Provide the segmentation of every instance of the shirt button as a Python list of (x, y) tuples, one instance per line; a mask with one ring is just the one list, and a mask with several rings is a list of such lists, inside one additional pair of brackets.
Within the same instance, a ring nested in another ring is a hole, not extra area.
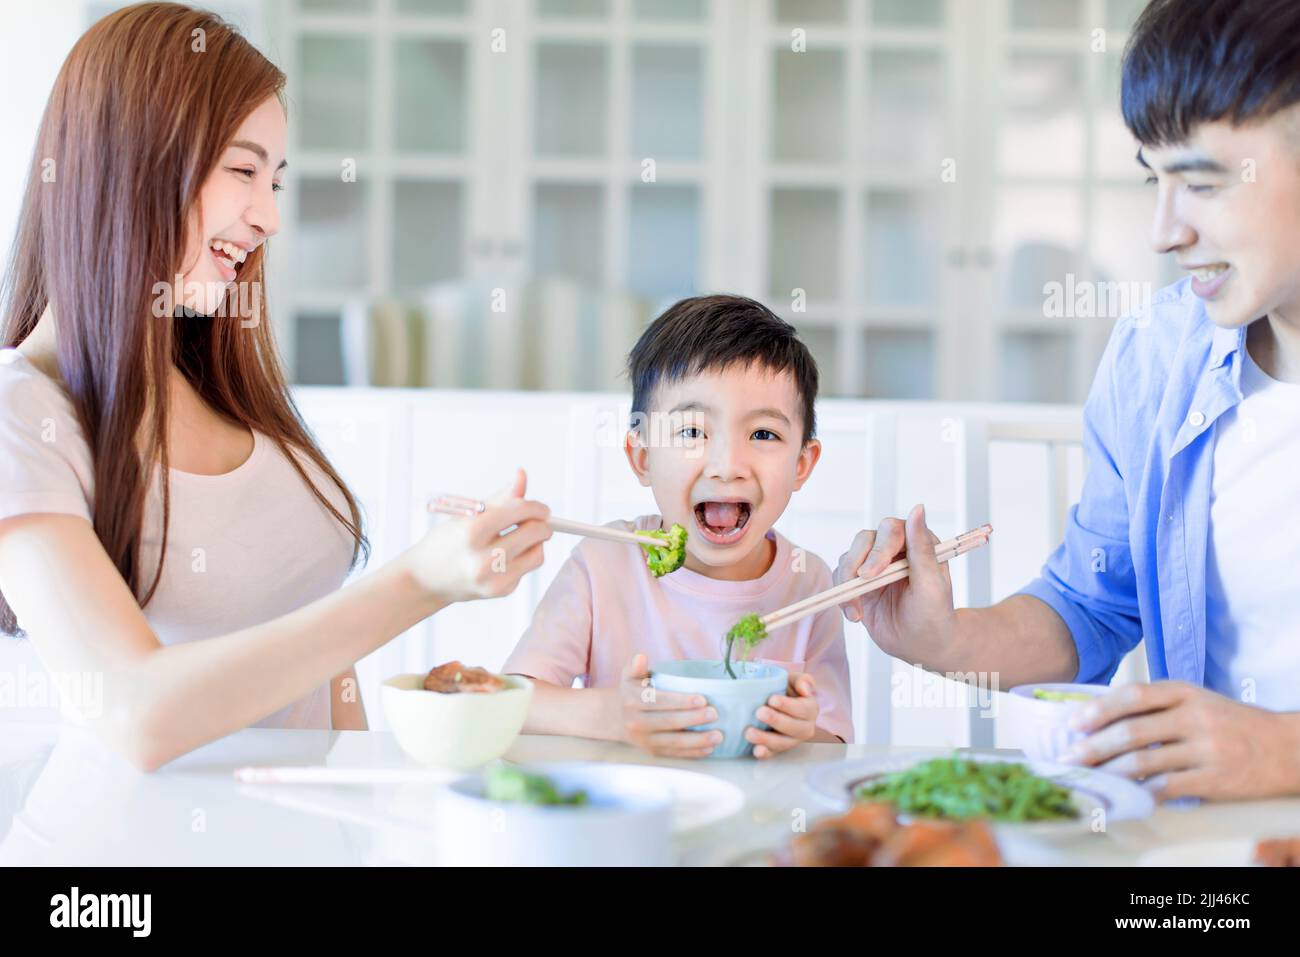
[(1193, 427), (1198, 428), (1202, 426), (1205, 422), (1205, 417), (1203, 413), (1199, 411), (1193, 411), (1189, 417), (1189, 422)]

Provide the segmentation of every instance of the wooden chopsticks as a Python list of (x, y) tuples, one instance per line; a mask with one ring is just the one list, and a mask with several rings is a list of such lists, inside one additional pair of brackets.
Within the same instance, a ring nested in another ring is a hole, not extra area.
[[(878, 575), (870, 579), (852, 579), (802, 600), (764, 615), (760, 619), (767, 630), (787, 625), (908, 577), (910, 573), (910, 563), (904, 558), (891, 563)], [(986, 524), (953, 538), (946, 540), (935, 546), (936, 559), (941, 563), (987, 544), (993, 526)]]
[[(662, 547), (666, 544), (664, 540), (645, 532), (635, 533), (607, 527), (552, 517), (548, 523), (555, 531), (587, 537), (638, 545), (649, 545)], [(487, 506), (482, 501), (453, 495), (442, 495), (430, 501), (427, 506), (428, 512), (466, 516), (482, 513)]]

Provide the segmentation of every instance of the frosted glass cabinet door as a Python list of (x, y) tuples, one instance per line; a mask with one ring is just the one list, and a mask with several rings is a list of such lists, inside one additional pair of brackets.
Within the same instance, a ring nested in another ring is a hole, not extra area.
[(303, 12), (342, 13), (353, 13), (370, 11), (373, 7), (373, 0), (298, 0)]
[(946, 12), (946, 0), (872, 0), (872, 22), (874, 26), (891, 27), (927, 28), (940, 26), (943, 22)]
[(597, 287), (604, 284), (604, 188), (598, 185), (554, 183), (538, 183), (534, 189), (533, 256), (533, 274), (539, 276), (561, 276), (576, 279)]
[(1010, 24), (1013, 28), (1043, 30), (1077, 28), (1082, 22), (1084, 0), (1011, 0), (1010, 9)]
[(1104, 57), (1099, 85), (1097, 109), (1094, 122), (1094, 144), (1093, 165), (1097, 174), (1110, 178), (1127, 178), (1140, 184), (1146, 175), (1136, 160), (1139, 144), (1124, 123), (1121, 112), (1121, 74), (1122, 50), (1111, 47)]
[(444, 16), (460, 16), (468, 12), (469, 0), (396, 0), (396, 8), (399, 13), (410, 14)]
[(1082, 198), (1078, 187), (1022, 187), (1006, 186), (997, 191), (993, 241), (998, 268), (996, 292), (999, 304), (1007, 312), (1042, 314), (1045, 300), (1044, 286), (1051, 282), (1064, 283), (1068, 273), (1079, 273), (1083, 241)]
[(944, 57), (937, 51), (898, 51), (875, 49), (869, 55), (869, 95), (866, 130), (863, 138), (865, 162), (871, 167), (889, 169), (924, 169), (939, 177), (941, 159), (956, 152), (944, 147), (946, 83)]
[(607, 49), (600, 45), (546, 41), (537, 44), (535, 51), (534, 145), (538, 156), (600, 156), (606, 152), (606, 108), (608, 93)]
[(299, 216), (294, 245), (295, 285), (298, 290), (309, 295), (321, 292), (361, 292), (368, 285), (369, 213), (369, 183), (363, 179), (353, 183), (336, 178), (303, 178), (299, 184)]
[(396, 43), (395, 133), (397, 150), (408, 152), (461, 153), (465, 148), (467, 104), (467, 61), (465, 43), (457, 40), (399, 39)]
[(703, 135), (704, 57), (700, 46), (676, 46), (655, 44), (634, 46), (632, 53), (631, 153), (633, 157), (678, 160), (694, 160), (700, 158)]
[(789, 303), (794, 289), (804, 289), (808, 302), (828, 302), (838, 299), (840, 283), (839, 254), (840, 218), (840, 196), (837, 190), (780, 188), (771, 191), (769, 239), (769, 269), (772, 295), (778, 302)]
[(866, 331), (866, 380), (861, 391), (867, 395), (898, 399), (931, 399), (934, 395), (933, 368), (933, 334), (928, 330), (895, 330), (881, 328)]
[(943, 234), (942, 209), (939, 196), (932, 190), (895, 191), (878, 189), (867, 192), (866, 205), (863, 269), (866, 301), (872, 307), (932, 307), (938, 305), (941, 291)]
[(1061, 53), (1013, 52), (1006, 56), (1001, 87), (1002, 116), (998, 136), (998, 170), (1005, 175), (1042, 176), (1081, 176), (1084, 171), (1085, 143), (1084, 74), (1081, 56)]
[(1090, 260), (1096, 280), (1104, 282), (1142, 282), (1155, 281), (1161, 272), (1161, 256), (1149, 246), (1147, 225), (1151, 222), (1156, 194), (1154, 189), (1139, 185), (1130, 187), (1098, 187), (1093, 192), (1093, 226), (1089, 246)]
[(299, 59), (301, 83), (296, 94), (303, 106), (300, 124), (300, 145), (309, 150), (343, 150), (366, 151), (371, 145), (370, 125), (372, 90), (370, 46), (367, 40), (344, 37), (304, 35), (299, 42)]
[(782, 24), (802, 25), (816, 25), (844, 23), (846, 15), (845, 0), (775, 0), (775, 10), (776, 20)]
[(796, 53), (785, 47), (774, 50), (774, 90), (771, 132), (771, 157), (777, 162), (834, 162), (841, 159), (843, 151), (844, 55), (842, 51), (809, 48), (806, 52)]
[(708, 0), (633, 0), (632, 11), (633, 18), (646, 21), (698, 21), (706, 17)]
[[(584, 19), (605, 18), (609, 12), (608, 0), (537, 0), (537, 13), (540, 18)], [(525, 0), (511, 0), (511, 2), (525, 2)]]
[(457, 279), (464, 275), (463, 220), (462, 186), (459, 182), (400, 180), (394, 183), (393, 283), (399, 291), (408, 292), (422, 289), (441, 281)]
[(657, 184), (637, 184), (631, 188), (629, 211), (627, 280), (630, 291), (653, 301), (677, 299), (693, 294), (698, 289), (698, 267), (701, 250), (699, 189), (692, 186)]
[(1002, 336), (998, 383), (998, 400), (1010, 402), (1069, 402), (1074, 391), (1069, 333), (1044, 333), (1010, 332)]

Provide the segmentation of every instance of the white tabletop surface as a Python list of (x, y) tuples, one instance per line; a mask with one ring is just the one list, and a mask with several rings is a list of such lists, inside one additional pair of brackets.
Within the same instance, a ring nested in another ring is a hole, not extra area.
[[(420, 823), (438, 793), (438, 784), (248, 786), (234, 782), (233, 769), (248, 765), (325, 765), (331, 767), (414, 768), (389, 733), (247, 729), (199, 749), (154, 773), (140, 773), (81, 733), (49, 725), (10, 725), (0, 737), (0, 865), (369, 865), (437, 863), (431, 832)], [(805, 776), (816, 764), (887, 753), (858, 745), (807, 744), (772, 760), (660, 761), (624, 745), (569, 738), (525, 735), (503, 757), (516, 762), (575, 760), (674, 766), (724, 778), (738, 786), (747, 797), (744, 809), (721, 823), (677, 835), (673, 854), (680, 864), (724, 864), (782, 844), (791, 835), (791, 821), (802, 810), (810, 821), (831, 811), (806, 788)], [(1012, 864), (1131, 865), (1147, 850), (1185, 842), (1240, 840), (1300, 831), (1299, 799), (1158, 808), (1147, 820), (1113, 823), (1104, 834), (1084, 833), (1004, 850)]]

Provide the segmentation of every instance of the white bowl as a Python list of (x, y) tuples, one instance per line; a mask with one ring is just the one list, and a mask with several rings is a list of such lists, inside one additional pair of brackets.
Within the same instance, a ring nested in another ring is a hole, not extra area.
[(434, 823), (440, 864), (467, 866), (669, 866), (672, 862), (672, 795), (669, 787), (646, 776), (644, 767), (601, 763), (568, 762), (520, 766), (526, 773), (546, 775), (563, 795), (580, 789), (588, 792), (587, 804), (542, 806), (485, 799), (482, 773), (475, 773), (450, 785), (437, 801)]
[(381, 702), (384, 713), (400, 746), (414, 760), (424, 765), (460, 769), (472, 768), (501, 756), (515, 740), (524, 724), (533, 691), (532, 683), (520, 676), (502, 675), (508, 687), (496, 693), (464, 693), (448, 694), (423, 690), (423, 674), (402, 674), (389, 679), (381, 685)]
[(1086, 735), (1070, 728), (1068, 723), (1072, 717), (1088, 701), (1057, 701), (1033, 697), (1036, 690), (1088, 695), (1091, 699), (1108, 693), (1112, 690), (1109, 686), (1071, 683), (1042, 683), (1021, 685), (1011, 688), (1005, 705), (1009, 722), (1008, 743), (1023, 750), (1030, 760), (1055, 762), (1072, 745), (1084, 739)]

